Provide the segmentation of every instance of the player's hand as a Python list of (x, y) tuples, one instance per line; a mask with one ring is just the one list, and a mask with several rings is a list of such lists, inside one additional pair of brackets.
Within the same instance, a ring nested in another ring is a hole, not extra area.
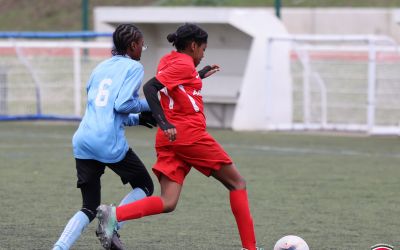
[(161, 129), (164, 133), (164, 134), (168, 139), (168, 140), (172, 142), (176, 140), (177, 131), (174, 125), (165, 120), (161, 120), (159, 124), (159, 125)]
[(206, 66), (201, 70), (199, 72), (200, 77), (203, 79), (208, 77), (212, 75), (218, 71), (220, 70), (220, 69), (219, 65), (214, 64), (214, 65), (209, 66), (211, 65)]
[(176, 138), (177, 132), (175, 127), (171, 128), (169, 128), (165, 130), (164, 131), (165, 136), (167, 136), (170, 142), (172, 142), (176, 140)]
[(151, 129), (157, 126), (157, 123), (155, 119), (153, 118), (152, 113), (153, 112), (148, 111), (144, 111), (139, 114), (139, 125), (142, 125), (147, 127)]

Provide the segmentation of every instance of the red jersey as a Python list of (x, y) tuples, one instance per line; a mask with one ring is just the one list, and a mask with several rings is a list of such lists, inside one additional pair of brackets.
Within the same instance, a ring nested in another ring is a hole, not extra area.
[(173, 144), (190, 144), (200, 139), (206, 130), (206, 123), (203, 108), (203, 102), (201, 94), (202, 82), (200, 77), (195, 67), (192, 57), (183, 53), (173, 51), (161, 58), (157, 69), (156, 78), (166, 87), (159, 91), (161, 97), (160, 101), (167, 120), (177, 128), (177, 136), (175, 141), (171, 143), (161, 130), (158, 129), (156, 140), (156, 147)]

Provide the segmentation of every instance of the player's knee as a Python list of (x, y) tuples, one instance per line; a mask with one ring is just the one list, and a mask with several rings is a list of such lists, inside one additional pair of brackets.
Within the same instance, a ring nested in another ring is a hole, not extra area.
[(175, 205), (171, 204), (166, 204), (165, 203), (163, 212), (165, 213), (169, 213), (174, 211), (176, 207), (176, 203)]
[(177, 205), (177, 201), (167, 199), (163, 199), (164, 208), (163, 211), (165, 213), (170, 213), (170, 212), (174, 211)]

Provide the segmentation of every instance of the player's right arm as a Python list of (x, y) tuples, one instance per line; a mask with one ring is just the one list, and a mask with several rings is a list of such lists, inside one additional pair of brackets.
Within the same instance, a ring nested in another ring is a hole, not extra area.
[(174, 125), (170, 124), (166, 118), (158, 98), (158, 91), (166, 87), (158, 81), (155, 77), (151, 78), (143, 87), (143, 91), (147, 101), (153, 114), (153, 116), (156, 120), (159, 126), (164, 132), (164, 134), (168, 137), (170, 141), (175, 141), (177, 132)]

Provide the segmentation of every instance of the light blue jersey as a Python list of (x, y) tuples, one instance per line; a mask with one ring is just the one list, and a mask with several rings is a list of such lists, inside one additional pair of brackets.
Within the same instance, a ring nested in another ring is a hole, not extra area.
[(93, 71), (87, 85), (87, 104), (85, 113), (79, 126), (72, 139), (74, 157), (80, 159), (92, 159), (107, 163), (114, 163), (122, 160), (129, 148), (125, 135), (124, 127), (138, 125), (138, 114), (130, 114), (150, 110), (146, 100), (139, 98), (138, 92), (142, 82), (144, 73), (143, 66), (138, 62), (127, 57), (121, 56), (114, 56), (99, 64)]

